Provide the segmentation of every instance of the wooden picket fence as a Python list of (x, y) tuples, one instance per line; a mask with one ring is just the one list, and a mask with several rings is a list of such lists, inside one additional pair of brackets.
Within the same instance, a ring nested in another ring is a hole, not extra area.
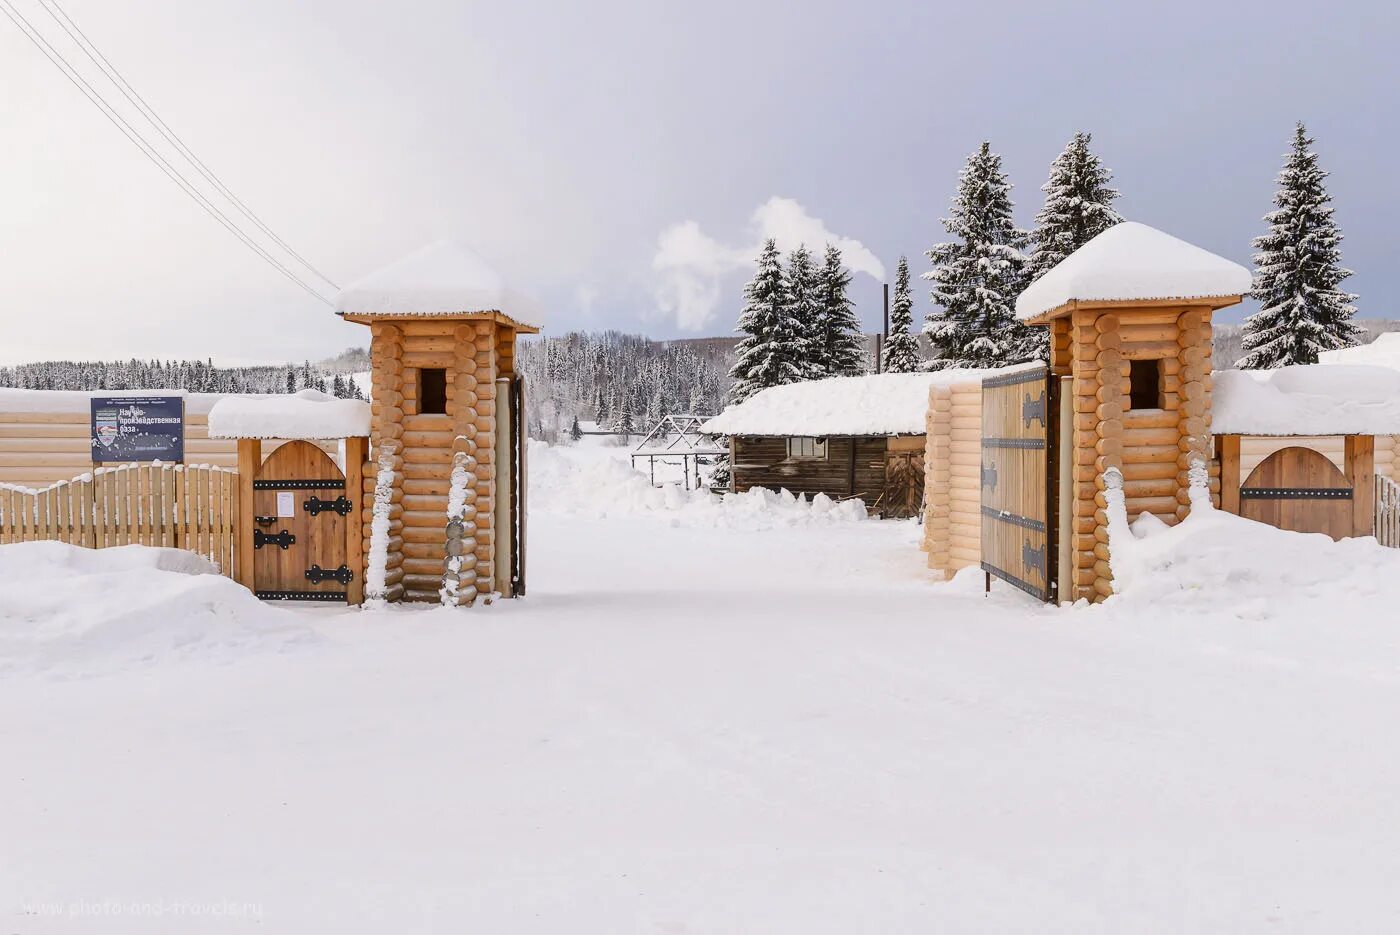
[(0, 545), (20, 542), (53, 540), (96, 549), (133, 544), (179, 548), (195, 552), (216, 563), (224, 575), (233, 576), (234, 569), (238, 487), (236, 470), (208, 465), (131, 464), (105, 468), (38, 490), (0, 484)]

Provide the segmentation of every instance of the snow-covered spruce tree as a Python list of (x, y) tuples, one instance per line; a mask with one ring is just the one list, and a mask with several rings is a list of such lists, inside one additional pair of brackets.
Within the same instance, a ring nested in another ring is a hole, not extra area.
[(927, 318), (924, 328), (935, 346), (935, 358), (929, 365), (933, 370), (954, 367), (990, 368), (1047, 357), (1047, 336), (1033, 332), (1015, 318), (1013, 303), (1025, 284), (1026, 256), (1021, 252), (1027, 241), (1026, 233), (1015, 226), (1009, 184), (1002, 169), (1001, 160), (986, 141), (969, 158), (960, 175), (958, 189), (951, 205), (950, 216), (941, 221), (953, 240), (935, 245), (926, 253), (935, 267), (923, 277), (932, 283), (932, 301), (941, 308)]
[(902, 256), (898, 260), (894, 294), (891, 304), (890, 333), (882, 351), (882, 370), (892, 373), (906, 373), (918, 371), (920, 364), (920, 357), (917, 337), (912, 332), (912, 300), (910, 292), (910, 279), (907, 258)]
[[(823, 310), (821, 302), (821, 281), (811, 253), (804, 245), (800, 245), (788, 255), (787, 270), (786, 312), (791, 335), (791, 350), (785, 354), (796, 361), (802, 372), (802, 379), (815, 379), (828, 375), (823, 343)], [(789, 329), (779, 329), (778, 340), (787, 340)]]
[(843, 264), (840, 250), (829, 243), (826, 248), (823, 265), (818, 275), (819, 318), (817, 358), (821, 376), (844, 376), (857, 375), (865, 371), (859, 320), (854, 311), (854, 304), (847, 294), (852, 276)]
[(1031, 237), (1031, 251), (1028, 264), (1028, 282), (1038, 278), (1092, 238), (1124, 220), (1111, 205), (1120, 193), (1111, 187), (1112, 173), (1090, 149), (1091, 134), (1078, 131), (1052, 164), (1048, 179), (1041, 189), (1046, 196), (1043, 208), (1037, 215)]
[(1269, 231), (1254, 240), (1256, 272), (1252, 292), (1262, 309), (1245, 320), (1243, 334), (1244, 355), (1237, 363), (1242, 369), (1267, 369), (1318, 362), (1320, 352), (1354, 346), (1364, 333), (1353, 322), (1355, 295), (1337, 288), (1352, 272), (1340, 265), (1339, 245), (1343, 237), (1333, 218), (1331, 199), (1323, 183), (1328, 174), (1320, 165), (1301, 121), (1296, 127), (1291, 149), (1279, 177), (1274, 210), (1265, 216)]
[(582, 430), (576, 415), (572, 421), (569, 436), (575, 443), (581, 440), (583, 436)]
[(762, 389), (801, 381), (809, 377), (809, 360), (795, 321), (790, 314), (787, 282), (774, 239), (765, 242), (758, 259), (756, 275), (745, 287), (745, 305), (740, 315), (736, 330), (745, 335), (736, 347), (737, 359), (731, 371), (734, 383), (730, 391), (730, 403), (742, 402)]

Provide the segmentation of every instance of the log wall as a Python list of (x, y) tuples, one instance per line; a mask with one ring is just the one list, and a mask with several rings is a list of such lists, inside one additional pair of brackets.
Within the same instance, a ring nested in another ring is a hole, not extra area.
[(737, 493), (759, 487), (811, 495), (822, 493), (835, 499), (860, 498), (869, 506), (875, 503), (885, 488), (885, 456), (890, 440), (884, 437), (833, 436), (827, 440), (827, 458), (819, 460), (792, 460), (788, 458), (786, 436), (744, 436), (731, 439), (733, 488)]
[[(373, 445), (395, 447), (395, 510), (391, 524), (388, 583), (401, 583), (403, 599), (437, 602), (443, 587), (449, 536), (447, 509), (454, 455), (465, 455), (473, 477), (460, 529), (452, 528), (452, 550), (461, 552), (462, 563), (456, 578), (458, 598), (464, 603), (494, 592), (497, 449), (497, 376), (508, 374), (514, 358), (515, 330), (490, 320), (406, 319), (372, 324)], [(418, 374), (423, 367), (447, 370), (445, 413), (421, 413)], [(368, 551), (372, 503), (368, 498), (362, 516), (363, 543)], [(371, 493), (378, 465), (365, 464), (365, 488)]]
[(928, 567), (948, 578), (964, 567), (978, 567), (981, 561), (981, 425), (982, 395), (980, 378), (954, 384), (931, 385), (925, 453), (925, 515), (923, 548), (928, 552)]

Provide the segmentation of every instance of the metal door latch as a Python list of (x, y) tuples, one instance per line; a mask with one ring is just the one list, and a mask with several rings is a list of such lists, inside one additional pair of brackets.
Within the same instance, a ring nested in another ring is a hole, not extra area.
[(351, 502), (343, 495), (339, 495), (334, 501), (324, 500), (314, 496), (303, 502), (303, 509), (313, 517), (324, 511), (333, 511), (342, 516), (348, 515), (352, 508)]
[(269, 527), (275, 524), (278, 518), (274, 516), (255, 516), (255, 521), (258, 526), (264, 528)]
[(305, 577), (313, 583), (319, 583), (326, 580), (335, 580), (343, 586), (347, 585), (353, 578), (353, 574), (345, 564), (334, 570), (321, 569), (319, 565), (313, 564), (305, 573)]
[(296, 541), (294, 535), (288, 531), (282, 530), (273, 536), (258, 530), (254, 530), (254, 549), (260, 549), (266, 544), (276, 545), (285, 550)]

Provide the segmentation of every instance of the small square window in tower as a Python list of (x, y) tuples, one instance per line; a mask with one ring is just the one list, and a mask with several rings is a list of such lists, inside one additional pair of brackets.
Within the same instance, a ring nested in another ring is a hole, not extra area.
[(1159, 358), (1150, 360), (1130, 360), (1130, 408), (1134, 410), (1147, 409), (1164, 409), (1165, 405), (1162, 389), (1162, 362)]
[(444, 368), (423, 368), (419, 370), (418, 401), (418, 414), (447, 414), (446, 383), (446, 372)]

